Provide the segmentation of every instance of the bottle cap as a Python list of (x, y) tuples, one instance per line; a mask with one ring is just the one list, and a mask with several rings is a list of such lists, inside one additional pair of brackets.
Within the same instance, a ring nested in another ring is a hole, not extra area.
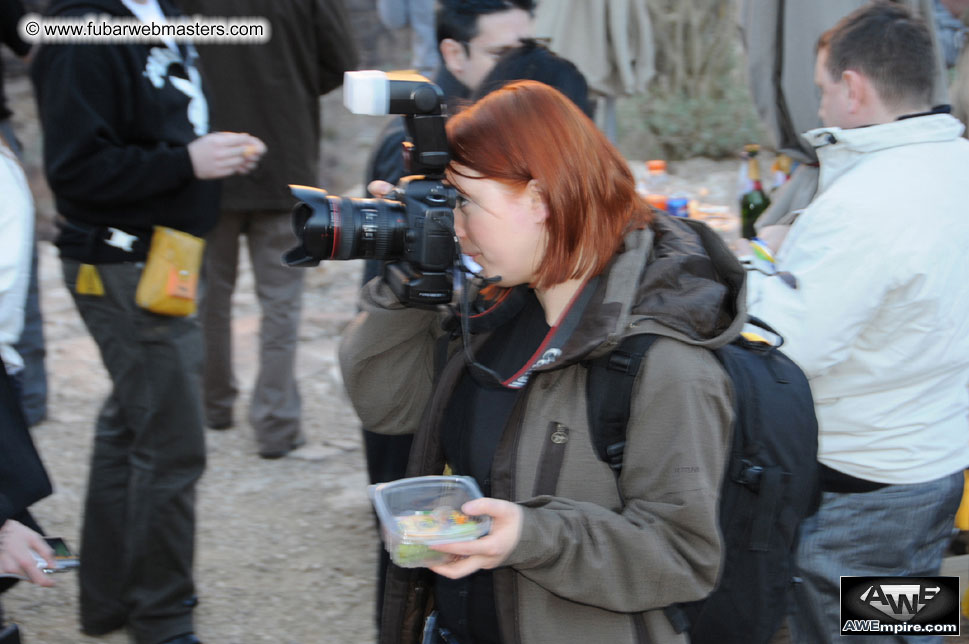
[(666, 160), (649, 160), (646, 165), (649, 172), (653, 173), (666, 171)]

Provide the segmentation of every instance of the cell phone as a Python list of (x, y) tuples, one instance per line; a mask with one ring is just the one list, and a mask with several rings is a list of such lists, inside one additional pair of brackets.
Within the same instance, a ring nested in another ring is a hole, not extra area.
[(55, 567), (52, 568), (48, 567), (47, 563), (40, 555), (33, 553), (37, 561), (37, 565), (44, 573), (49, 574), (69, 571), (79, 567), (79, 557), (73, 553), (62, 537), (43, 537), (48, 545), (54, 552)]

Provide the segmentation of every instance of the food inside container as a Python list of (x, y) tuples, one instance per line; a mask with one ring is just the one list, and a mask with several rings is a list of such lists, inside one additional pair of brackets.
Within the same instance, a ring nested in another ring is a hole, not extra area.
[(452, 556), (429, 549), (431, 545), (472, 540), (487, 534), (490, 529), (490, 517), (484, 516), (472, 517), (461, 512), (460, 508), (467, 501), (483, 496), (473, 478), (461, 476), (425, 476), (404, 479), (369, 486), (368, 491), (380, 521), (383, 540), (392, 560), (400, 567), (425, 567), (447, 562)]

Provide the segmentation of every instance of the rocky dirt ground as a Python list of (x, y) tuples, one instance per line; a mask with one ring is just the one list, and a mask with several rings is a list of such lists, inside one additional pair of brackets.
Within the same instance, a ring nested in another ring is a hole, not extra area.
[[(236, 363), (242, 391), (234, 430), (207, 432), (208, 467), (199, 487), (196, 579), (201, 602), (196, 611), (197, 634), (206, 642), (220, 644), (370, 642), (374, 640), (372, 605), (378, 542), (366, 493), (366, 480), (358, 422), (343, 392), (335, 354), (341, 330), (352, 317), (361, 267), (359, 262), (330, 262), (308, 271), (298, 363), (305, 432), (321, 460), (262, 460), (256, 455), (251, 428), (246, 425), (246, 395), (254, 379), (259, 314), (251, 273), (244, 264), (233, 308)], [(55, 493), (33, 508), (49, 534), (59, 534), (77, 547), (94, 416), (109, 384), (95, 347), (86, 332), (61, 281), (56, 251), (50, 243), (52, 207), (40, 173), (39, 134), (28, 83), (21, 75), (7, 85), (17, 114), (15, 121), (27, 148), (28, 166), (38, 199), (42, 295), (50, 384), (49, 418), (32, 431), (55, 485)], [(76, 578), (66, 573), (52, 590), (21, 584), (3, 597), (8, 617), (22, 626), (25, 642), (48, 644), (122, 644), (128, 640), (123, 631), (100, 638), (87, 638), (78, 633)], [(338, 194), (359, 195), (365, 157), (384, 118), (349, 115), (337, 91), (324, 99), (324, 164), (320, 184)], [(392, 37), (373, 26), (372, 0), (356, 0), (354, 17), (367, 44), (363, 65), (388, 69), (406, 63), (405, 36)], [(673, 165), (674, 175), (690, 186), (709, 189), (709, 202), (730, 203), (737, 162), (698, 159)]]

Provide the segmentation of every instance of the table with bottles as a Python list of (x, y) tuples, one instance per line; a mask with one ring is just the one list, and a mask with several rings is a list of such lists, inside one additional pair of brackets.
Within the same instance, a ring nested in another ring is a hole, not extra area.
[(637, 190), (653, 207), (676, 216), (689, 217), (703, 221), (720, 235), (728, 244), (740, 237), (741, 228), (737, 204), (732, 203), (733, 183), (731, 178), (729, 191), (723, 187), (724, 179), (707, 181), (708, 185), (702, 185), (696, 180), (691, 180), (673, 173), (667, 173), (665, 162), (658, 160), (650, 161), (630, 161), (630, 166), (636, 179)]
[[(694, 170), (692, 179), (670, 172), (664, 160), (634, 161), (629, 162), (636, 181), (637, 190), (651, 205), (672, 215), (702, 220), (715, 231), (730, 245), (741, 237), (752, 238), (752, 224), (771, 202), (761, 178), (759, 146), (752, 144), (746, 146), (738, 164), (725, 173), (720, 165), (709, 172), (700, 172), (704, 179), (696, 178), (698, 173)], [(772, 191), (789, 179), (791, 168), (790, 159), (781, 154), (774, 158), (767, 177)]]

